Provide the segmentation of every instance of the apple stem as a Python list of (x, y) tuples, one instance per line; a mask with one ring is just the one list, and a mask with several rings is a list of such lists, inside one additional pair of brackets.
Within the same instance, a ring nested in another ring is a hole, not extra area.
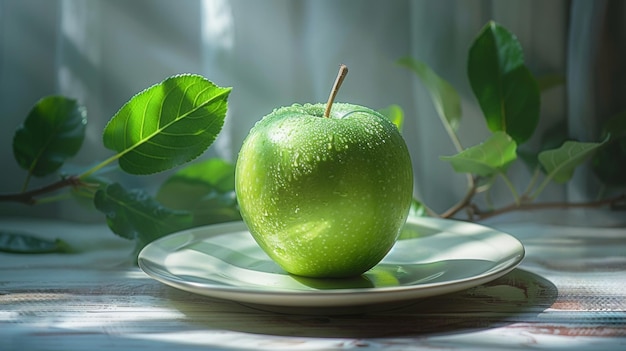
[(324, 114), (324, 118), (329, 118), (332, 105), (334, 101), (340, 87), (348, 72), (348, 68), (345, 64), (341, 64), (339, 70), (338, 74), (335, 81), (329, 97), (327, 102), (326, 107)]

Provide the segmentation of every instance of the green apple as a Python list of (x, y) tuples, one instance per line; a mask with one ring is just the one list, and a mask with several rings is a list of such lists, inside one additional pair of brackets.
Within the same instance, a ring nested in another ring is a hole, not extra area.
[(343, 103), (336, 103), (331, 105), (317, 104), (294, 105), (277, 109), (262, 119), (253, 127), (244, 141), (237, 160), (235, 176), (237, 198), (242, 216), (256, 242), (279, 265), (289, 273), (309, 277), (343, 277), (356, 276), (375, 266), (388, 252), (395, 242), (406, 220), (412, 200), (413, 178), (410, 156), (404, 140), (395, 125), (379, 113), (366, 107)]

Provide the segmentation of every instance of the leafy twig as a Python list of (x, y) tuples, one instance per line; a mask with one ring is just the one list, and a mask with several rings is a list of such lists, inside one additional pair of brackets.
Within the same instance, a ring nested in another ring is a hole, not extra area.
[(37, 203), (37, 197), (44, 194), (50, 193), (68, 186), (76, 187), (86, 185), (78, 176), (70, 176), (45, 186), (28, 191), (11, 194), (0, 194), (0, 202), (16, 202), (29, 205), (33, 205)]

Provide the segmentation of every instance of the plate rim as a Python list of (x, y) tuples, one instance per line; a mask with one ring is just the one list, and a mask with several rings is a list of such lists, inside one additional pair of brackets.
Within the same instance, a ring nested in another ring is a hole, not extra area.
[[(155, 271), (146, 256), (155, 249), (161, 251), (160, 243), (197, 232), (205, 232), (199, 240), (204, 240), (234, 231), (247, 231), (247, 227), (243, 221), (237, 221), (201, 226), (187, 229), (167, 235), (148, 244), (140, 251), (137, 261), (141, 270), (150, 277), (166, 285), (195, 294), (250, 304), (302, 307), (318, 307), (351, 306), (403, 301), (423, 298), (460, 291), (492, 281), (510, 272), (522, 262), (526, 254), (524, 245), (515, 237), (510, 234), (479, 223), (429, 217), (411, 217), (406, 220), (413, 224), (425, 226), (424, 222), (428, 222), (429, 226), (436, 226), (443, 232), (439, 226), (459, 223), (505, 237), (511, 244), (516, 246), (506, 258), (499, 261), (492, 261), (496, 265), (481, 273), (460, 279), (415, 285), (407, 285), (384, 287), (324, 289), (314, 290), (271, 290), (266, 287), (242, 287), (189, 281), (168, 272), (164, 275)], [(469, 234), (447, 231), (457, 236), (472, 236)], [(184, 247), (191, 242), (186, 242), (178, 247)], [(255, 240), (250, 236), (251, 242)], [(173, 278), (168, 279), (165, 275)]]

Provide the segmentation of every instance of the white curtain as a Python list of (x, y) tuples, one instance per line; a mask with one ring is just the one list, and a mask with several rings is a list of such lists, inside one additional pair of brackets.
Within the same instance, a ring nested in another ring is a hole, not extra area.
[[(592, 49), (606, 29), (609, 14), (625, 8), (618, 1), (464, 0), (414, 1), (334, 0), (267, 0), (261, 1), (227, 0), (176, 1), (160, 0), (0, 0), (0, 114), (4, 126), (0, 130), (0, 160), (4, 166), (0, 190), (3, 194), (21, 189), (25, 173), (16, 166), (10, 148), (13, 133), (39, 97), (59, 93), (79, 99), (88, 109), (88, 132), (84, 148), (72, 162), (83, 166), (103, 159), (111, 153), (102, 147), (101, 134), (105, 124), (121, 105), (137, 92), (176, 73), (200, 73), (220, 86), (233, 86), (226, 123), (221, 135), (204, 157), (218, 156), (235, 161), (240, 144), (252, 125), (275, 107), (292, 104), (325, 101), (340, 62), (347, 64), (351, 70), (337, 99), (380, 109), (396, 103), (405, 110), (404, 134), (412, 154), (415, 171), (416, 195), (438, 212), (445, 209), (466, 193), (465, 177), (457, 174), (438, 157), (455, 153), (437, 117), (427, 92), (413, 74), (395, 63), (398, 58), (410, 55), (429, 64), (462, 93), (464, 114), (459, 136), (464, 146), (476, 145), (489, 135), (466, 78), (466, 58), (470, 43), (488, 20), (494, 19), (516, 34), (523, 45), (527, 63), (535, 74), (566, 74), (568, 83), (542, 94), (542, 130), (561, 118), (568, 118), (572, 134), (582, 140), (595, 140), (598, 107), (593, 92), (597, 84), (598, 56)], [(38, 209), (0, 203), (0, 211), (6, 214), (50, 215), (76, 219), (77, 209), (69, 203)], [(555, 200), (588, 198), (593, 187), (587, 174), (568, 187), (552, 186), (543, 197)], [(152, 177), (122, 177), (128, 187), (152, 188), (167, 175)], [(515, 184), (523, 186), (528, 172), (521, 166), (512, 170)], [(511, 199), (498, 183), (494, 198)], [(620, 17), (613, 14), (611, 23), (621, 23)], [(32, 184), (39, 185), (51, 181), (44, 179)]]

